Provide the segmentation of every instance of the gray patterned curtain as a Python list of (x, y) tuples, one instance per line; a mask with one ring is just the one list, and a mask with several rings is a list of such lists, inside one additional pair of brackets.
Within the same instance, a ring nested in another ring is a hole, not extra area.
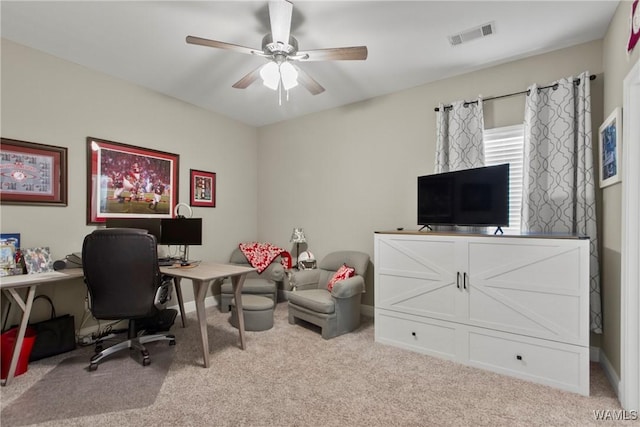
[(449, 108), (440, 103), (437, 115), (436, 134), (437, 132), (435, 172), (439, 173), (484, 166), (484, 154), (483, 131), (484, 126), (483, 115), (483, 101), (479, 99), (473, 103), (462, 101), (453, 102)]
[(525, 107), (525, 121), (522, 214), (522, 231), (549, 233), (573, 233), (590, 236), (590, 283), (591, 331), (602, 334), (602, 322), (598, 257), (598, 240), (596, 222), (595, 183), (592, 144), (589, 72), (584, 72), (575, 80), (571, 77), (560, 80), (550, 88), (541, 88), (536, 85), (530, 86)]

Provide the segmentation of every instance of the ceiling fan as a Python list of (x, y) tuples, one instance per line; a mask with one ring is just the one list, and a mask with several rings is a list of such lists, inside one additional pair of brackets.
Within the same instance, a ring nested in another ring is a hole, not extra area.
[(288, 90), (294, 87), (299, 83), (303, 86), (314, 96), (326, 90), (306, 72), (293, 63), (297, 62), (333, 60), (366, 60), (368, 53), (367, 46), (362, 46), (318, 49), (299, 52), (297, 40), (290, 34), (293, 5), (289, 0), (269, 1), (268, 6), (271, 32), (263, 37), (261, 50), (224, 42), (192, 36), (186, 36), (186, 43), (230, 50), (241, 53), (260, 56), (269, 59), (267, 63), (260, 66), (247, 74), (234, 84), (234, 88), (244, 89), (261, 77), (265, 86), (275, 90)]

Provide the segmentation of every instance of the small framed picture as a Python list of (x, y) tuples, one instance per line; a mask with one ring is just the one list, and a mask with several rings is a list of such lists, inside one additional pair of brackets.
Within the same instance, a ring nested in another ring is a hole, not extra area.
[(53, 266), (53, 260), (52, 260), (49, 247), (39, 247), (35, 248), (28, 248), (23, 250), (24, 261), (27, 269), (27, 274), (33, 274), (54, 271)]
[(16, 257), (18, 250), (20, 250), (20, 233), (2, 233), (0, 236), (0, 276), (5, 276), (17, 274), (21, 274), (22, 270), (16, 263)]
[(216, 207), (216, 173), (190, 169), (190, 205), (198, 207)]
[(621, 181), (621, 176), (620, 171), (621, 161), (620, 157), (622, 141), (622, 133), (621, 110), (618, 106), (607, 118), (599, 128), (599, 150), (600, 168), (599, 172), (600, 178), (600, 188), (606, 187)]
[(0, 166), (2, 170), (0, 177), (0, 204), (31, 205), (67, 206), (67, 148), (10, 139), (2, 138), (0, 152)]

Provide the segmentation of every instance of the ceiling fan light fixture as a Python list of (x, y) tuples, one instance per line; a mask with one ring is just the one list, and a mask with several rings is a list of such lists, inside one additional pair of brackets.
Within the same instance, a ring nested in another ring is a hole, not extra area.
[(298, 79), (298, 72), (293, 65), (288, 62), (283, 62), (280, 66), (280, 73), (283, 85), (285, 90), (290, 90), (298, 85), (297, 77)]
[(263, 80), (263, 84), (270, 89), (277, 90), (280, 80), (280, 73), (278, 65), (274, 62), (268, 62), (260, 71), (260, 75)]

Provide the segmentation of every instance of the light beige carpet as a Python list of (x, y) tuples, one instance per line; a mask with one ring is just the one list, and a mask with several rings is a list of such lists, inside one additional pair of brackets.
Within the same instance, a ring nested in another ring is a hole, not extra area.
[[(63, 360), (23, 394), (1, 411), (0, 418), (3, 426), (22, 426), (48, 421), (87, 416), (148, 406), (154, 402), (161, 388), (174, 356), (174, 347), (170, 347), (167, 342), (147, 343), (146, 348), (154, 355), (151, 365), (144, 367), (125, 351), (115, 354), (101, 363), (96, 371), (87, 371), (88, 362), (93, 352), (91, 348), (82, 349), (69, 354), (77, 354)], [(13, 381), (21, 381), (19, 376)]]
[[(189, 313), (187, 328), (181, 328), (178, 320), (172, 331), (176, 336), (175, 356), (155, 401), (147, 406), (98, 414), (56, 419), (38, 424), (42, 426), (282, 426), (524, 426), (635, 426), (637, 421), (596, 421), (595, 410), (620, 411), (620, 406), (599, 365), (591, 364), (591, 395), (587, 397), (465, 366), (455, 363), (375, 343), (373, 321), (369, 317), (357, 331), (329, 340), (323, 340), (316, 329), (288, 324), (286, 302), (276, 306), (274, 327), (268, 331), (247, 333), (247, 350), (240, 350), (237, 332), (228, 322), (229, 315), (220, 313), (215, 307), (208, 310), (211, 368), (203, 369), (195, 316)], [(33, 363), (26, 374), (15, 379), (13, 384), (0, 390), (3, 409), (12, 404), (55, 367), (56, 358)], [(134, 400), (144, 389), (120, 390), (114, 386), (110, 392), (125, 395)], [(88, 390), (88, 399), (96, 403), (105, 398), (105, 392), (95, 393)], [(13, 425), (2, 419), (2, 427)], [(60, 406), (52, 411), (69, 410)], [(152, 360), (158, 351), (151, 351)]]

